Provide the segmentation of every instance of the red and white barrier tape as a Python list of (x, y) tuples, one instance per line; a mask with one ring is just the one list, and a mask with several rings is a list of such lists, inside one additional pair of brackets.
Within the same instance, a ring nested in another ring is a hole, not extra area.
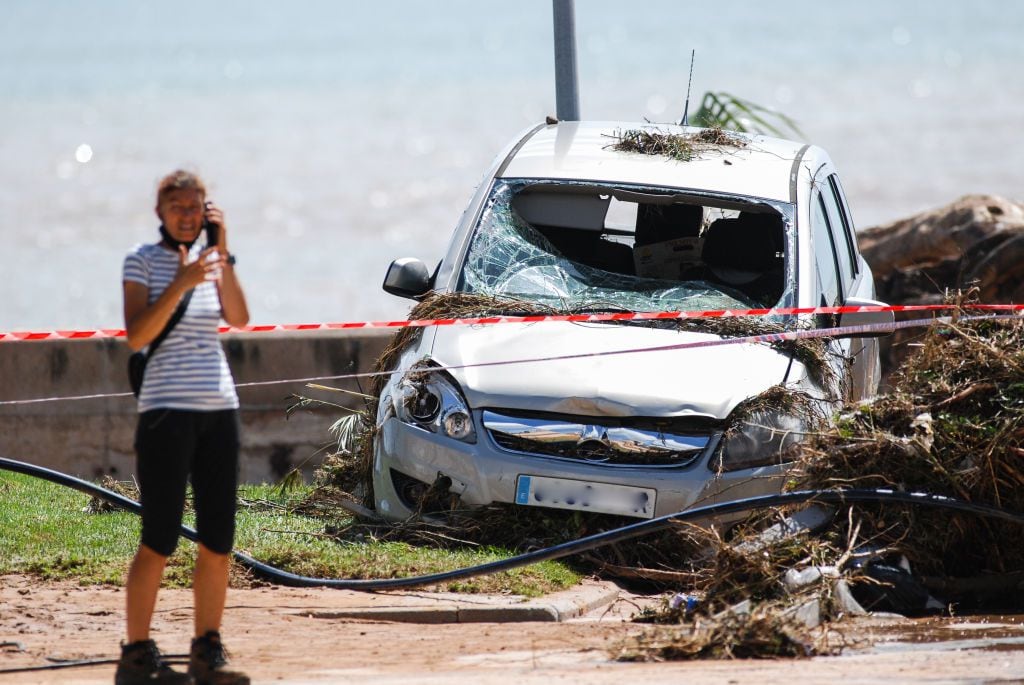
[[(825, 307), (738, 309), (688, 311), (644, 312), (619, 312), (555, 315), (499, 316), (435, 319), (325, 323), (252, 325), (239, 328), (221, 326), (220, 333), (362, 329), (421, 327), (455, 325), (490, 325), (506, 323), (571, 322), (589, 322), (725, 318), (761, 316), (830, 315), (851, 313), (943, 311), (953, 309), (958, 305), (934, 304), (922, 305), (849, 306)], [(116, 338), (125, 336), (125, 329), (95, 329), (91, 330), (69, 330), (0, 332), (0, 342), (31, 341), (54, 339)], [(976, 304), (962, 307), (968, 311), (1024, 311), (1024, 304)]]
[[(946, 316), (887, 323), (787, 331), (736, 337), (713, 338), (659, 346), (594, 352), (584, 352), (566, 355), (500, 360), (459, 365), (439, 366), (437, 370), (450, 370), (577, 359), (637, 353), (658, 352), (741, 344), (755, 344), (843, 336), (892, 333), (897, 330), (951, 323), (954, 317)], [(395, 371), (380, 371), (302, 378), (236, 383), (236, 388), (360, 379), (389, 375)], [(109, 393), (88, 395), (55, 397), (0, 401), (0, 406), (62, 401), (124, 397), (132, 393)], [(991, 314), (959, 317), (958, 321), (966, 322), (984, 320), (1021, 320), (1019, 314)], [(1019, 305), (988, 305), (1005, 310), (1009, 306), (1016, 312), (1024, 308)], [(879, 307), (869, 308), (850, 308), (857, 310), (885, 310)]]

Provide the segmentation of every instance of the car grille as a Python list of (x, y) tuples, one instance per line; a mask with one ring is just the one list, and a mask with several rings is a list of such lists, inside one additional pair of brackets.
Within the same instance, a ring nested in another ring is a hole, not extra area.
[(619, 425), (607, 425), (580, 422), (581, 416), (574, 419), (560, 419), (511, 415), (485, 410), (482, 417), (484, 426), (497, 446), (507, 451), (534, 456), (554, 457), (600, 465), (620, 467), (678, 467), (690, 464), (704, 451), (712, 435), (711, 431), (670, 431)]

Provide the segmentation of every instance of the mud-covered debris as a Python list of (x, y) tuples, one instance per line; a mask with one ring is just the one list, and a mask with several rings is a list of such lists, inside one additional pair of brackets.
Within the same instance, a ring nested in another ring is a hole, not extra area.
[[(927, 333), (916, 351), (894, 376), (892, 392), (843, 414), (835, 427), (806, 444), (796, 477), (798, 488), (875, 487), (950, 496), (1015, 512), (1024, 512), (1024, 322), (983, 321), (934, 325)], [(906, 556), (915, 571), (925, 576), (963, 577), (1024, 571), (1024, 546), (1019, 545), (1020, 525), (940, 509), (858, 505), (863, 521), (862, 536), (879, 546)]]
[(748, 142), (741, 136), (716, 126), (692, 133), (672, 133), (649, 129), (637, 129), (617, 130), (614, 135), (616, 142), (610, 146), (617, 151), (632, 152), (649, 155), (662, 155), (678, 161), (688, 162), (708, 151), (723, 148), (744, 148)]
[[(135, 501), (139, 501), (139, 491), (137, 485), (132, 481), (119, 481), (108, 475), (104, 475), (99, 480), (97, 484), (103, 488), (112, 491), (129, 499)], [(93, 495), (84, 509), (85, 513), (107, 513), (121, 510), (121, 508), (104, 499)]]
[(663, 626), (626, 639), (613, 648), (612, 657), (620, 661), (659, 661), (701, 659), (804, 657), (837, 653), (839, 648), (826, 630), (810, 630), (793, 617), (773, 607), (755, 607), (750, 613), (728, 613), (714, 617), (699, 617), (690, 623), (676, 626)]

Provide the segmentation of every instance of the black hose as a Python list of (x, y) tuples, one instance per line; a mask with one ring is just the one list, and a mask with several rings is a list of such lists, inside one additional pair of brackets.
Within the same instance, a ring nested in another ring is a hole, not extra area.
[(0, 673), (5, 674), (29, 672), (56, 670), (71, 668), (78, 668), (99, 665), (111, 665), (119, 663), (120, 659), (112, 658), (98, 658), (100, 659), (63, 660), (47, 664), (0, 669)]
[[(47, 657), (52, 663), (39, 665), (0, 669), (0, 674), (5, 674), (78, 668), (99, 665), (114, 665), (120, 662), (120, 658), (74, 659), (58, 659)], [(189, 654), (177, 655), (169, 655), (161, 654), (162, 661), (168, 665), (188, 663)]]
[[(278, 569), (237, 551), (232, 554), (237, 561), (261, 576), (287, 586), (302, 587), (326, 587), (367, 591), (432, 585), (522, 567), (543, 561), (557, 559), (659, 531), (672, 526), (675, 522), (771, 507), (814, 502), (840, 504), (853, 502), (898, 503), (949, 509), (991, 518), (997, 518), (1024, 525), (1024, 515), (989, 506), (933, 494), (900, 492), (883, 489), (846, 489), (842, 490), (809, 490), (759, 496), (698, 507), (639, 522), (572, 541), (512, 557), (467, 568), (415, 577), (380, 579), (331, 579), (307, 577)], [(76, 489), (138, 514), (142, 511), (139, 503), (87, 481), (50, 469), (0, 457), (0, 468), (40, 478)], [(183, 537), (196, 541), (198, 536), (193, 529), (183, 525), (181, 529)]]

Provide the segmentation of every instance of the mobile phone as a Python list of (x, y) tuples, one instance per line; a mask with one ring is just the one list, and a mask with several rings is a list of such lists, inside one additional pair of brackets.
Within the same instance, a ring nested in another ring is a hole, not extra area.
[(203, 229), (206, 233), (207, 237), (207, 246), (211, 247), (217, 245), (219, 241), (219, 226), (208, 221), (204, 221), (203, 225)]
[(209, 221), (204, 217), (202, 228), (206, 233), (207, 239), (207, 246), (211, 247), (217, 245), (219, 241), (219, 225), (213, 223)]

